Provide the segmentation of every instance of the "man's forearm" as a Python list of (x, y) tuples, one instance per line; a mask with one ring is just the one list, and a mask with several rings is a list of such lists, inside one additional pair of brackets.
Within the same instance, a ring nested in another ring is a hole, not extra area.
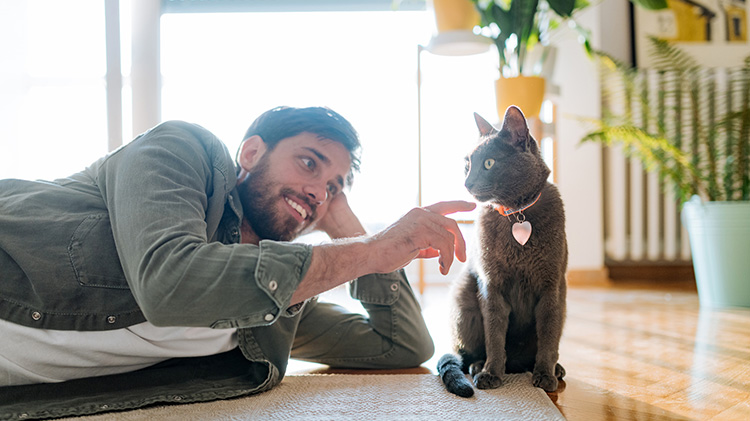
[(292, 297), (291, 304), (296, 304), (358, 277), (369, 273), (365, 267), (368, 250), (371, 246), (363, 236), (367, 233), (359, 220), (349, 207), (345, 195), (341, 194), (332, 205), (329, 215), (318, 228), (324, 230), (334, 243), (314, 247), (311, 259), (311, 263), (303, 279)]
[(371, 273), (367, 263), (367, 258), (370, 247), (366, 238), (362, 237), (336, 241), (332, 243), (313, 247), (310, 265), (305, 276), (292, 296), (291, 304), (296, 304), (361, 276)]
[[(466, 256), (465, 243), (456, 221), (443, 216), (450, 213), (473, 210), (476, 204), (460, 201), (440, 203), (423, 208), (414, 208), (395, 223), (377, 234), (339, 240), (331, 244), (314, 247), (308, 269), (292, 298), (291, 304), (295, 304), (363, 275), (374, 273), (388, 273), (402, 268), (417, 257), (423, 258), (438, 257), (442, 273), (447, 274), (455, 256), (463, 262)], [(351, 224), (339, 224), (347, 226), (346, 233), (352, 233)]]

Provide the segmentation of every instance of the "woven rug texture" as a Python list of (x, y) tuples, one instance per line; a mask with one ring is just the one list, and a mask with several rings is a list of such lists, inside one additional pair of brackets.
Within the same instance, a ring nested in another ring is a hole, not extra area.
[(492, 390), (476, 390), (475, 396), (467, 399), (458, 397), (447, 392), (438, 376), (429, 374), (407, 375), (288, 375), (277, 388), (261, 394), (237, 399), (181, 405), (160, 406), (124, 412), (65, 419), (86, 421), (121, 420), (282, 420), (353, 420), (460, 420), (464, 421), (495, 420), (561, 420), (565, 419), (543, 390), (531, 386), (531, 374), (508, 375), (506, 382), (502, 387)]

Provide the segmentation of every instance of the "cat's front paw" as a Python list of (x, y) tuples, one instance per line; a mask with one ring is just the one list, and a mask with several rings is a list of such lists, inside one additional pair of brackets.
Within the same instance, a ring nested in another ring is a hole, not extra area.
[(558, 386), (558, 382), (557, 378), (553, 375), (545, 373), (534, 372), (532, 378), (532, 382), (535, 387), (539, 387), (548, 392), (555, 392)]
[(476, 361), (469, 366), (469, 374), (473, 377), (480, 373), (483, 370), (485, 361)]
[(502, 384), (502, 378), (488, 372), (478, 372), (474, 377), (474, 383), (478, 389), (494, 389), (500, 387)]

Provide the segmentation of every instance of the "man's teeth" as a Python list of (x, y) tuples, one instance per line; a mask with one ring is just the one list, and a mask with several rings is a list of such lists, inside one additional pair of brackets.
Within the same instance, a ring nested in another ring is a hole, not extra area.
[(306, 219), (307, 215), (306, 210), (298, 204), (290, 199), (286, 198), (287, 203), (293, 208), (301, 215), (302, 219)]

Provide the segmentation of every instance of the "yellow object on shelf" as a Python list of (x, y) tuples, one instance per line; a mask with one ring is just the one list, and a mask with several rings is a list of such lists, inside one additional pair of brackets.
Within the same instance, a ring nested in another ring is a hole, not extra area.
[(538, 117), (545, 94), (545, 78), (537, 76), (517, 76), (519, 77), (505, 78), (501, 77), (496, 82), (496, 93), (498, 113), (501, 121), (507, 108), (511, 105), (515, 105), (519, 107), (527, 118)]
[(453, 31), (472, 31), (473, 27), (480, 24), (480, 16), (473, 3), (468, 0), (431, 0), (432, 8), (434, 12), (438, 33)]

